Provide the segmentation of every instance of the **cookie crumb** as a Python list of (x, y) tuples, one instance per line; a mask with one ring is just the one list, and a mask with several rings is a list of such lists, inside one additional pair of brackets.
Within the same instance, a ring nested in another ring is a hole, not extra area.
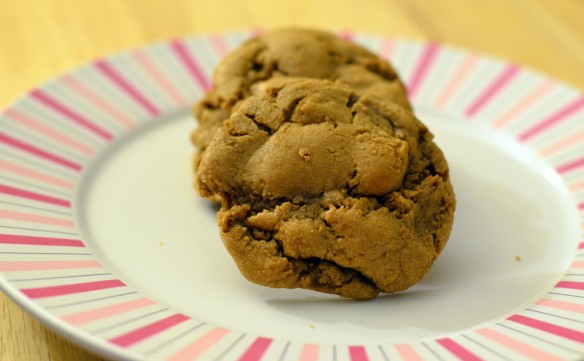
[(314, 324), (310, 324), (310, 328), (313, 329), (315, 329), (315, 325)]
[(159, 245), (162, 246), (164, 246), (164, 242), (163, 241), (159, 241)]
[(305, 148), (300, 148), (298, 153), (301, 158), (303, 158), (304, 161), (309, 161), (310, 157), (310, 155), (309, 151)]
[(522, 260), (520, 256), (516, 255), (518, 256), (515, 256), (515, 260), (518, 262), (522, 262), (520, 261)]

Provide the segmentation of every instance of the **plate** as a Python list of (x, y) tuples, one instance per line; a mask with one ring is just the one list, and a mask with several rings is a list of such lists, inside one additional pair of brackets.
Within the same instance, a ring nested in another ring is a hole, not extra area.
[(6, 109), (0, 119), (0, 284), (4, 292), (27, 311), (66, 337), (108, 358), (128, 360), (382, 360), (579, 359), (584, 353), (584, 97), (574, 89), (516, 65), (440, 45), (354, 33), (342, 34), (392, 60), (406, 84), (417, 115), (430, 127), (449, 162), (458, 203), (452, 236), (446, 249), (425, 279), (407, 291), (365, 302), (355, 302), (302, 290), (273, 290), (245, 282), (220, 242), (215, 221), (216, 207), (197, 197), (192, 188), (190, 132), (195, 125), (188, 108), (210, 87), (210, 74), (220, 58), (251, 34), (235, 33), (173, 40), (100, 59), (38, 87)]

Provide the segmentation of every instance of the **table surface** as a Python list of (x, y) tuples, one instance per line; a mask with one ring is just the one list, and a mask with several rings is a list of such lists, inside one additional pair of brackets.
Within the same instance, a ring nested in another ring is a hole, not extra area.
[[(180, 36), (260, 27), (264, 29), (288, 25), (306, 26), (369, 32), (383, 35), (436, 41), (499, 57), (541, 72), (584, 90), (584, 0), (388, 0), (300, 0), (285, 2), (262, 0), (165, 1), (151, 0), (48, 0), (22, 3), (12, 0), (0, 0), (0, 69), (0, 109), (5, 107), (26, 91), (58, 74), (103, 55), (155, 41)], [(1, 293), (0, 298), (0, 361), (20, 360), (102, 360), (57, 335), (45, 327)]]

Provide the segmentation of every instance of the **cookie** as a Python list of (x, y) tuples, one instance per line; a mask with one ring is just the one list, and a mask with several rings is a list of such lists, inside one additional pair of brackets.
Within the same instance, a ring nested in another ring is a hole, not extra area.
[(195, 168), (200, 160), (200, 156), (217, 130), (230, 115), (233, 108), (238, 102), (253, 94), (255, 87), (260, 86), (262, 82), (275, 77), (301, 77), (338, 80), (347, 83), (359, 94), (374, 93), (383, 98), (391, 99), (410, 109), (404, 87), (393, 68), (384, 60), (364, 48), (326, 32), (315, 30), (290, 28), (270, 31), (249, 40), (227, 56), (216, 68), (212, 79), (213, 87), (194, 108), (195, 115), (199, 122), (199, 126), (192, 134), (192, 141), (200, 151), (195, 160)]
[(222, 205), (217, 217), (222, 240), (243, 275), (253, 283), (278, 288), (304, 288), (356, 299), (369, 299), (381, 292), (397, 292), (412, 286), (424, 276), (446, 244), (452, 226), (455, 201), (447, 164), (431, 133), (412, 113), (399, 104), (367, 93), (361, 94), (343, 83), (311, 79), (275, 78), (263, 84), (262, 90), (237, 105), (231, 116), (216, 133), (203, 156), (196, 177), (199, 190), (203, 196), (219, 195)]

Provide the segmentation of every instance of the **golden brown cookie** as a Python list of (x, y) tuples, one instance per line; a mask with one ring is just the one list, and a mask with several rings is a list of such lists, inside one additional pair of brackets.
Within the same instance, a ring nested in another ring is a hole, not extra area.
[(199, 122), (199, 127), (192, 133), (192, 140), (200, 152), (195, 161), (195, 168), (200, 160), (200, 155), (205, 149), (216, 131), (229, 116), (235, 104), (251, 95), (254, 87), (261, 86), (262, 82), (275, 77), (301, 77), (338, 80), (349, 84), (358, 94), (373, 93), (380, 97), (394, 101), (409, 109), (405, 89), (392, 67), (384, 60), (364, 48), (326, 32), (306, 29), (289, 28), (270, 31), (249, 40), (227, 56), (216, 68), (213, 77), (213, 87), (194, 108), (194, 112)]
[(395, 103), (369, 94), (362, 95), (342, 83), (323, 80), (279, 78), (264, 83), (261, 91), (237, 105), (232, 115), (217, 132), (204, 154), (197, 175), (198, 190), (205, 196), (219, 195), (223, 204), (217, 217), (222, 239), (243, 275), (252, 282), (271, 287), (310, 289), (356, 299), (373, 298), (380, 292), (394, 292), (406, 289), (421, 279), (441, 252), (450, 234), (455, 204), (447, 163), (428, 130), (410, 111)]

